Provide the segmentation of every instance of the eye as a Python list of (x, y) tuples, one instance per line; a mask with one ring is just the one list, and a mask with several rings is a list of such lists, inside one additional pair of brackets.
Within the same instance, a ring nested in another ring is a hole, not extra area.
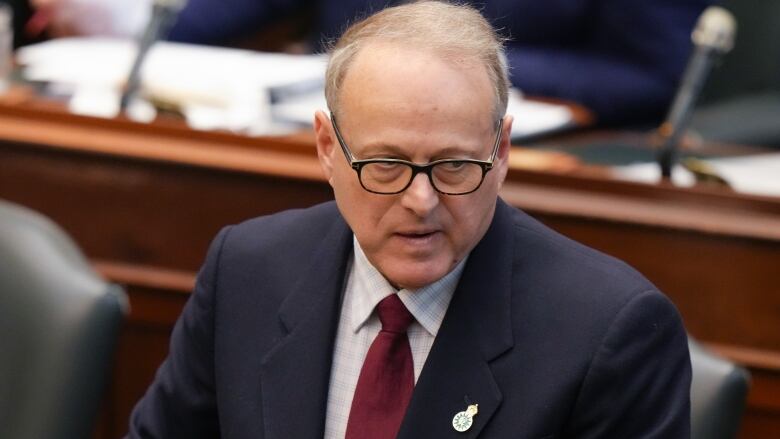
[(371, 164), (372, 168), (375, 168), (376, 170), (383, 171), (391, 171), (399, 169), (400, 167), (405, 165), (400, 165), (399, 163), (389, 162), (376, 162)]
[(457, 161), (450, 162), (446, 162), (435, 165), (443, 171), (448, 172), (456, 172), (462, 170), (466, 166), (467, 162)]
[(382, 183), (386, 183), (405, 178), (411, 173), (411, 168), (404, 164), (392, 162), (377, 161), (365, 165), (363, 169), (363, 177), (364, 181)]

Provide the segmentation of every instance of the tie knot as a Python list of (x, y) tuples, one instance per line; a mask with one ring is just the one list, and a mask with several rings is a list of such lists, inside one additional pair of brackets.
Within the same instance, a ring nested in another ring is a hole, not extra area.
[(382, 331), (397, 333), (405, 333), (414, 318), (400, 299), (397, 294), (392, 294), (381, 301), (378, 305), (378, 312), (379, 318), (382, 324)]

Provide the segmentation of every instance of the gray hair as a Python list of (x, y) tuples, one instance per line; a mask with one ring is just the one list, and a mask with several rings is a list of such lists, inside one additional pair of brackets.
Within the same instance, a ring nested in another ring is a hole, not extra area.
[(506, 113), (509, 83), (507, 63), (503, 45), (505, 41), (479, 12), (471, 6), (440, 1), (421, 1), (388, 8), (351, 25), (329, 50), (330, 56), (326, 73), (325, 94), (329, 109), (335, 114), (338, 110), (339, 91), (345, 76), (356, 55), (370, 42), (394, 42), (429, 50), (449, 60), (472, 62), (484, 65), (494, 89), (495, 99), (494, 117), (496, 121)]

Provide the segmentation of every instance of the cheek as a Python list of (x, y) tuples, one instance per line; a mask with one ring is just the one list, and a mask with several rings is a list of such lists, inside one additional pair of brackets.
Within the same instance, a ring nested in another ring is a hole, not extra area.
[(487, 193), (472, 197), (466, 197), (462, 200), (456, 200), (458, 203), (448, 203), (447, 207), (453, 222), (450, 235), (451, 240), (457, 248), (470, 250), (481, 238), (488, 226), (492, 218), (492, 213), (495, 207), (495, 195), (491, 195)]
[(340, 209), (345, 216), (352, 216), (365, 201), (363, 198), (365, 193), (360, 184), (356, 172), (345, 163), (340, 163), (336, 166), (334, 166), (330, 181), (335, 197)]
[(489, 172), (486, 176), (482, 186), (480, 189), (485, 189), (485, 193), (484, 198), (487, 200), (491, 200), (497, 197), (498, 192), (500, 189), (506, 173), (506, 168), (502, 166), (498, 166)]
[(383, 232), (382, 224), (385, 217), (392, 204), (392, 198), (369, 193), (362, 188), (354, 171), (348, 167), (347, 172), (334, 172), (333, 185), (334, 193), (339, 209), (352, 230), (362, 242), (373, 242), (379, 239)]

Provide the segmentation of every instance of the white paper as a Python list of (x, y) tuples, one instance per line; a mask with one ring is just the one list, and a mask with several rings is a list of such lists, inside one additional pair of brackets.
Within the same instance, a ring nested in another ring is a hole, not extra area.
[[(269, 89), (324, 80), (326, 58), (321, 55), (305, 56), (261, 53), (252, 51), (164, 42), (159, 42), (152, 47), (141, 71), (143, 95), (180, 105), (184, 113), (194, 115), (191, 121), (195, 127), (221, 128), (254, 133), (263, 132), (258, 127), (268, 126), (269, 131), (275, 131), (269, 119)], [(136, 45), (133, 41), (107, 38), (69, 38), (50, 41), (20, 49), (17, 53), (17, 60), (23, 67), (26, 80), (54, 83), (60, 88), (80, 91), (78, 107), (84, 113), (107, 114), (103, 97), (95, 102), (94, 111), (80, 90), (114, 90), (117, 94), (125, 82), (136, 53)]]
[[(768, 153), (755, 155), (701, 160), (713, 168), (714, 172), (727, 181), (735, 191), (770, 196), (780, 196), (780, 153)], [(656, 163), (642, 163), (613, 168), (614, 175), (629, 180), (650, 183), (657, 183), (660, 179), (660, 169)], [(672, 181), (678, 186), (692, 186), (695, 182), (694, 175), (678, 164), (672, 171)]]
[(524, 99), (521, 93), (516, 90), (511, 90), (509, 97), (507, 113), (513, 116), (514, 120), (511, 133), (512, 139), (518, 139), (542, 134), (558, 130), (570, 126), (573, 122), (573, 115), (570, 109), (564, 105), (535, 101)]
[[(152, 47), (141, 71), (143, 93), (156, 99), (180, 105), (192, 127), (204, 129), (222, 128), (242, 132), (261, 133), (274, 131), (273, 118), (285, 122), (311, 126), (315, 110), (327, 108), (322, 88), (327, 60), (324, 55), (294, 55), (262, 53), (244, 50), (163, 42), (159, 42)], [(104, 95), (92, 106), (80, 90), (121, 90), (135, 57), (136, 44), (129, 40), (102, 38), (68, 38), (54, 40), (22, 48), (17, 52), (17, 61), (24, 66), (25, 79), (58, 84), (60, 88), (79, 90), (78, 110), (88, 114), (108, 114)], [(567, 106), (526, 100), (518, 90), (511, 90), (507, 112), (514, 116), (512, 139), (536, 135), (563, 128), (572, 124), (572, 113)], [(301, 95), (294, 93), (269, 111), (269, 90), (301, 86), (316, 91)]]

